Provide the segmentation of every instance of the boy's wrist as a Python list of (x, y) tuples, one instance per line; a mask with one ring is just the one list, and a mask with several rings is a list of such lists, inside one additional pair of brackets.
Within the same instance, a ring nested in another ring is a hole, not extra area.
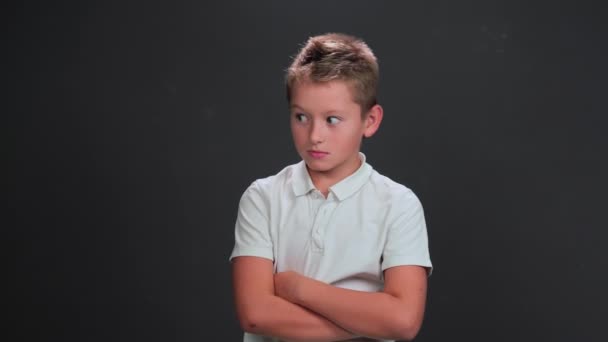
[(301, 277), (297, 283), (297, 286), (294, 293), (293, 303), (306, 307), (311, 304), (309, 302), (311, 298), (315, 298), (319, 291), (319, 286), (324, 285), (324, 283), (309, 277), (303, 276), (299, 276)]
[(313, 284), (311, 283), (315, 281), (314, 279), (301, 275), (298, 281), (294, 290), (294, 299), (293, 297), (294, 304), (303, 305), (305, 302), (307, 297), (308, 291)]
[(274, 275), (275, 291), (275, 295), (276, 295), (294, 304), (300, 304), (304, 297), (304, 293), (309, 283), (312, 279), (292, 271), (287, 271), (285, 272), (280, 272)]

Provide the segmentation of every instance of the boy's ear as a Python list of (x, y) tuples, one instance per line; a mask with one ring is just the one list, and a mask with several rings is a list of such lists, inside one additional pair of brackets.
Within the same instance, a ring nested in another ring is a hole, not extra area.
[(383, 109), (380, 105), (376, 104), (369, 110), (365, 117), (364, 122), (364, 128), (363, 137), (367, 138), (371, 137), (378, 129), (382, 120), (383, 116)]

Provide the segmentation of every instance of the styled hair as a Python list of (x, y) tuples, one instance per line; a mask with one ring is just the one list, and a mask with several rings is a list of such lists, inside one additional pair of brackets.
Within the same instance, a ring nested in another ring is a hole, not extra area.
[(306, 82), (321, 83), (336, 80), (345, 81), (350, 87), (354, 102), (360, 105), (363, 117), (377, 102), (377, 89), (379, 77), (379, 69), (376, 57), (366, 43), (360, 39), (352, 36), (336, 33), (323, 34), (309, 38), (300, 51), (294, 58), (292, 63), (287, 70), (285, 82), (286, 82), (287, 100), (290, 104), (293, 86), (299, 82)]

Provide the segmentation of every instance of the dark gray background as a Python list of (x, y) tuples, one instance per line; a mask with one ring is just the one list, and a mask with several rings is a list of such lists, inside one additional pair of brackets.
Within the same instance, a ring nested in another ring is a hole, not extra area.
[(431, 278), (426, 321), (417, 341), (605, 341), (607, 312), (606, 203), (608, 164), (606, 130), (607, 49), (605, 15), (600, 5), (514, 2), (351, 1), (133, 2), (111, 1), (53, 2), (25, 2), (4, 10), (6, 109), (3, 116), (9, 142), (9, 164), (15, 167), (15, 180), (5, 178), (8, 211), (15, 213), (16, 223), (5, 226), (11, 268), (7, 280), (14, 309), (7, 325), (17, 328), (21, 340), (60, 341), (171, 341), (240, 340), (241, 333), (233, 312), (228, 257), (232, 247), (235, 215), (241, 192), (255, 179), (275, 173), (299, 159), (291, 144), (282, 73), (302, 42), (312, 35), (333, 31), (355, 34), (366, 40), (378, 56), (381, 68), (380, 100), (386, 117), (378, 134), (364, 143), (369, 162), (380, 172), (414, 189), (425, 207), (435, 272)]

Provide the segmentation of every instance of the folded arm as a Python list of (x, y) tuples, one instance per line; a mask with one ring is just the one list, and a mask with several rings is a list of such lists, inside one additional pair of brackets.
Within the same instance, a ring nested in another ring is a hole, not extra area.
[(303, 306), (325, 317), (341, 327), (358, 335), (383, 339), (410, 340), (414, 338), (418, 332), (422, 323), (426, 298), (427, 280), (427, 274), (425, 268), (418, 266), (398, 266), (384, 270), (385, 286), (383, 292), (365, 292), (340, 288), (306, 277), (294, 272), (283, 272), (275, 275), (275, 290), (278, 295), (293, 303)]
[(338, 341), (350, 339), (355, 336), (317, 313), (279, 297), (275, 295), (273, 269), (271, 260), (257, 257), (244, 256), (233, 258), (233, 286), (237, 315), (244, 331), (251, 333), (279, 338), (283, 340), (296, 341)]

